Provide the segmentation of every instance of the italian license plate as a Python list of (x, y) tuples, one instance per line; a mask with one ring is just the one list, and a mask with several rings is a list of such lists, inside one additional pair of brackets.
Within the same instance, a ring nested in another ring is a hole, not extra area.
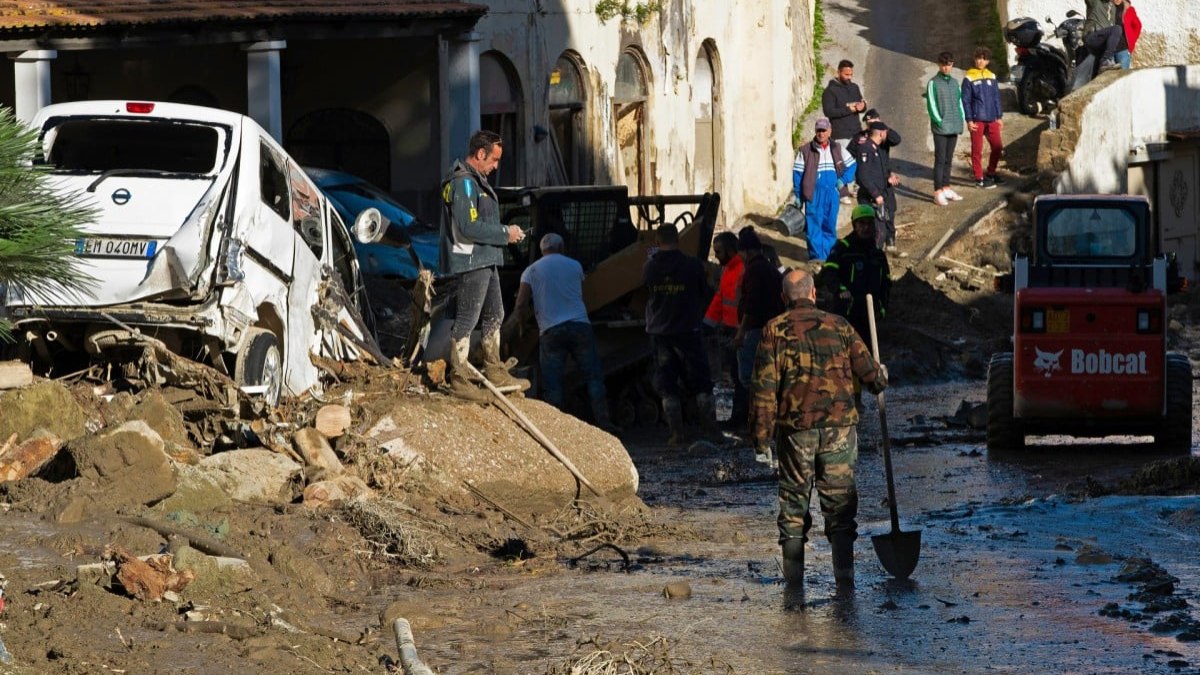
[(153, 240), (116, 239), (110, 238), (83, 238), (76, 240), (75, 254), (79, 256), (91, 256), (129, 258), (150, 258), (154, 256), (158, 242)]
[(1047, 309), (1047, 333), (1067, 333), (1069, 330), (1069, 310), (1063, 309), (1058, 310), (1052, 309)]

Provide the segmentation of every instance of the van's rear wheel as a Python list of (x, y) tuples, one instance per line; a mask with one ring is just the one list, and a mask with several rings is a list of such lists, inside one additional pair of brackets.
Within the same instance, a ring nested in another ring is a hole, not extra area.
[(987, 379), (987, 420), (986, 441), (989, 458), (999, 456), (1023, 449), (1025, 442), (1024, 433), (1019, 420), (1014, 417), (1014, 370), (1013, 355), (1009, 353), (994, 354), (989, 363)]
[(1155, 435), (1156, 443), (1164, 449), (1171, 452), (1190, 453), (1192, 435), (1193, 381), (1190, 361), (1184, 354), (1167, 354), (1165, 371), (1166, 379), (1166, 413), (1159, 433)]
[(235, 379), (240, 386), (264, 386), (265, 390), (262, 396), (267, 403), (273, 406), (278, 403), (282, 389), (282, 360), (277, 337), (267, 329), (255, 328), (249, 330), (242, 349), (237, 355), (235, 366)]

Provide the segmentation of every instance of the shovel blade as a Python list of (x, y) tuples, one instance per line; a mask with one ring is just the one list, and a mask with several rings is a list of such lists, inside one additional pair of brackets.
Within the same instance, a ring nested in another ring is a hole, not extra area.
[(921, 531), (905, 532), (894, 530), (889, 533), (872, 536), (872, 542), (879, 560), (886, 571), (897, 579), (907, 579), (915, 569), (919, 560), (921, 544)]

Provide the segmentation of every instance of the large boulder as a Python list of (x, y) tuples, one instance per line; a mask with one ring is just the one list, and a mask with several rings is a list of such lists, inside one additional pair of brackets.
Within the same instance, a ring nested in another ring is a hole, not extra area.
[(290, 503), (299, 495), (302, 487), (302, 467), (287, 457), (269, 450), (261, 449), (247, 449), (222, 452), (203, 458), (198, 466), (233, 500), (271, 505), (280, 505)]
[(176, 490), (176, 474), (174, 464), (167, 456), (162, 438), (144, 422), (133, 421), (101, 434), (77, 438), (67, 446), (66, 453), (74, 474), (72, 488), (67, 494), (68, 498), (54, 508), (56, 519), (61, 522), (78, 522), (103, 512), (108, 513), (129, 506), (152, 505), (171, 495)]
[(37, 429), (44, 429), (59, 438), (69, 441), (87, 432), (88, 417), (84, 409), (67, 388), (56, 382), (45, 381), (26, 388), (0, 393), (0, 445), (15, 432), (19, 442), (27, 438)]
[[(440, 396), (418, 399), (404, 396), (366, 433), (377, 441), (397, 465), (421, 467), (447, 481), (442, 487), (457, 486), (458, 490), (466, 480), (489, 496), (510, 507), (530, 511), (553, 510), (571, 502), (578, 492), (584, 498), (595, 497), (585, 488), (580, 488), (569, 470), (522, 427), (493, 406), (483, 407)], [(637, 470), (619, 439), (541, 401), (529, 399), (510, 399), (608, 500), (619, 501), (636, 495), (639, 480)]]

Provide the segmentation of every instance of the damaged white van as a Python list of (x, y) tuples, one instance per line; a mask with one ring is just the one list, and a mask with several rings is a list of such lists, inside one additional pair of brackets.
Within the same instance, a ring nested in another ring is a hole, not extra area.
[(95, 280), (83, 293), (51, 295), (20, 288), (7, 288), (0, 311), (14, 325), (21, 357), (63, 374), (64, 364), (118, 362), (151, 341), (180, 356), (215, 367), (249, 390), (258, 390), (272, 403), (281, 395), (299, 395), (321, 384), (312, 356), (343, 360), (379, 353), (359, 311), (368, 311), (349, 232), (331, 205), (300, 168), (262, 128), (244, 114), (181, 104), (135, 101), (88, 101), (51, 105), (41, 110), (33, 121), (43, 143), (38, 161), (47, 164), (57, 188), (82, 193), (98, 215), (75, 245), (76, 263)]

